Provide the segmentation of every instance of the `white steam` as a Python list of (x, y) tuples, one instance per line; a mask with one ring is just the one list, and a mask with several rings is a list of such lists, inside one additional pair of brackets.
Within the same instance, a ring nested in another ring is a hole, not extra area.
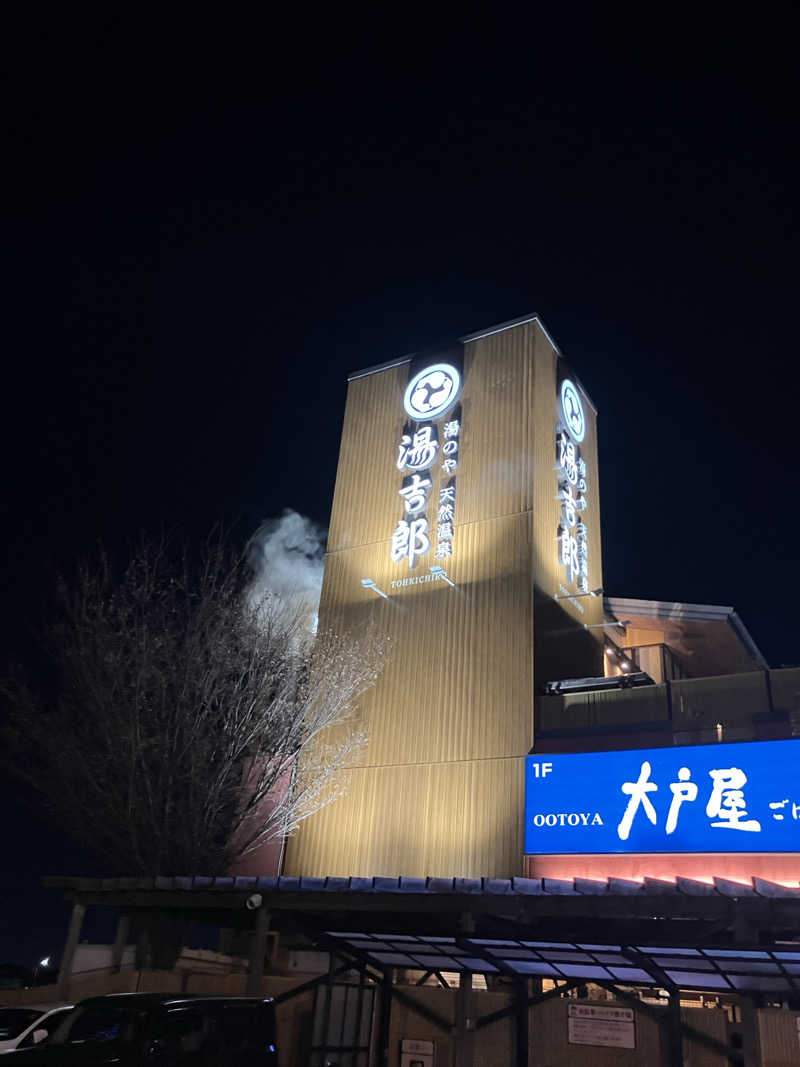
[(247, 558), (254, 574), (247, 596), (251, 606), (270, 601), (279, 601), (290, 611), (300, 611), (309, 618), (309, 629), (316, 630), (317, 614), (323, 575), (326, 532), (311, 520), (290, 509), (286, 509), (280, 518), (265, 520), (253, 534), (247, 548)]

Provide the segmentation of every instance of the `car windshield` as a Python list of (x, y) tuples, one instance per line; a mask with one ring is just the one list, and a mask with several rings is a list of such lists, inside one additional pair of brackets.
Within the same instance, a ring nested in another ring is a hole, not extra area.
[(137, 1029), (137, 1022), (142, 1013), (129, 1003), (104, 1001), (85, 1004), (79, 1007), (66, 1019), (60, 1025), (50, 1039), (50, 1044), (56, 1045), (73, 1044), (128, 1044), (134, 1039)]
[(0, 1008), (0, 1041), (10, 1040), (17, 1037), (35, 1020), (43, 1014), (42, 1009), (10, 1008)]

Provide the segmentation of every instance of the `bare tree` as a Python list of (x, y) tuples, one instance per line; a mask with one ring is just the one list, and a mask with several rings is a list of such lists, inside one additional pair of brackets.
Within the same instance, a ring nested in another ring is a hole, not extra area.
[(9, 706), (0, 759), (69, 835), (100, 857), (110, 874), (225, 873), (234, 861), (267, 840), (292, 832), (302, 820), (335, 797), (342, 788), (341, 771), (358, 756), (366, 737), (352, 715), (358, 696), (374, 683), (382, 654), (376, 642), (331, 632), (309, 633), (306, 612), (268, 593), (253, 601), (245, 562), (233, 559), (221, 541), (209, 546), (199, 566), (191, 566), (184, 552), (177, 563), (164, 542), (146, 541), (136, 550), (119, 580), (105, 552), (81, 568), (74, 581), (58, 580), (53, 614), (40, 635), (50, 675), (15, 672), (2, 686)]

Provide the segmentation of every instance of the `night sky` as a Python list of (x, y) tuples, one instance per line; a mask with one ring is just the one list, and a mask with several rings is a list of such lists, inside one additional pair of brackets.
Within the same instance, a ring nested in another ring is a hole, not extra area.
[[(196, 542), (221, 518), (246, 537), (261, 520), (291, 507), (325, 525), (330, 511), (348, 372), (538, 311), (599, 409), (605, 589), (610, 595), (734, 605), (771, 665), (798, 664), (797, 306), (797, 17), (779, 3), (757, 22), (682, 16), (675, 6), (645, 16), (569, 7), (561, 25), (463, 6), (440, 19), (424, 8), (323, 17), (308, 8), (257, 23), (219, 8), (217, 22), (129, 21), (110, 13), (17, 14), (4, 28), (3, 401), (4, 464), (3, 645), (25, 650), (25, 626), (39, 614), (51, 563), (68, 567), (100, 539), (119, 550), (140, 530), (178, 530)], [(84, 858), (17, 806), (8, 783), (2, 788), (8, 899), (0, 934), (0, 957), (28, 962), (61, 948), (65, 913), (56, 898), (35, 889), (41, 874), (87, 872)]]

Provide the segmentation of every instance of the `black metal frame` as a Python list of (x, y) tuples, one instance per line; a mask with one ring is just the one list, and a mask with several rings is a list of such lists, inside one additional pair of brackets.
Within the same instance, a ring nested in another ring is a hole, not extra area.
[[(315, 984), (314, 989), (315, 993), (313, 1014), (312, 1037), (309, 1053), (312, 1064), (324, 1065), (326, 1055), (332, 1052), (345, 1057), (342, 1061), (344, 1067), (368, 1067), (371, 1048), (373, 1002), (370, 1008), (370, 1020), (365, 1044), (361, 1039), (364, 1017), (364, 1002), (368, 993), (372, 1001), (374, 991), (367, 986), (365, 969), (348, 961), (342, 966), (336, 966), (337, 954), (330, 952), (329, 968), (324, 980)], [(332, 1036), (330, 1031), (332, 1003), (335, 989), (345, 989), (345, 1001), (338, 1042), (331, 1040)], [(345, 1028), (347, 1021), (347, 1000), (352, 990), (356, 990), (356, 1015), (353, 1032), (353, 1043), (349, 1044), (345, 1041)], [(320, 999), (322, 1004), (321, 1044), (314, 1044), (314, 1031)], [(359, 978), (358, 983), (348, 982), (335, 982), (334, 979), (343, 973), (348, 973), (357, 970)], [(285, 993), (282, 999), (289, 999)]]

